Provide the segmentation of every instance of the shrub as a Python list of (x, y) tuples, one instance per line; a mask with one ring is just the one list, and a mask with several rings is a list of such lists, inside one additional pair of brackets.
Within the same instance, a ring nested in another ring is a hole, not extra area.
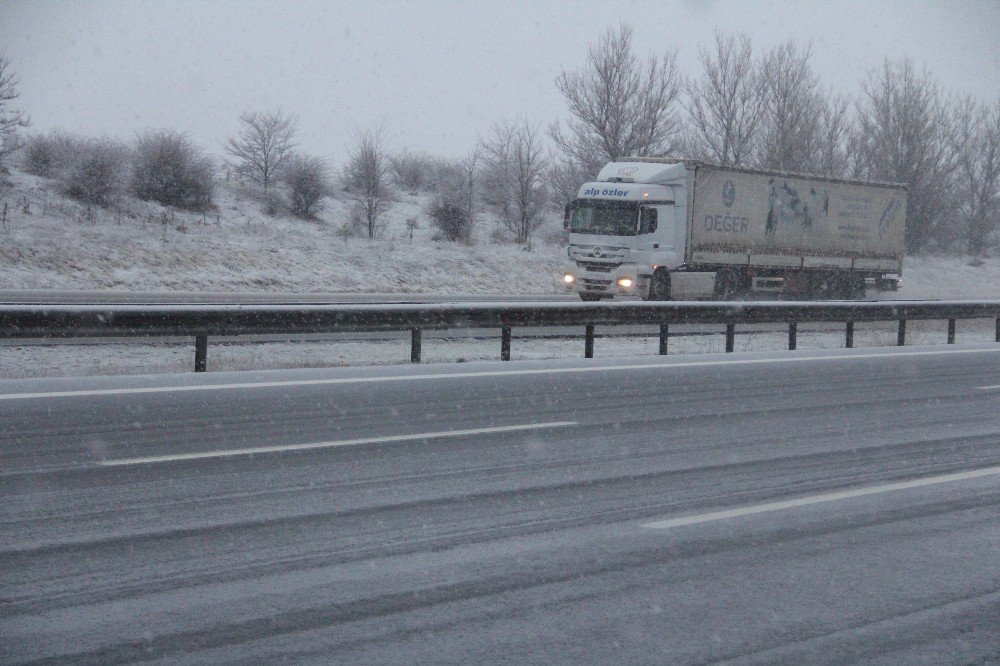
[(81, 147), (81, 141), (74, 137), (57, 132), (36, 135), (28, 139), (24, 150), (23, 167), (28, 173), (47, 178), (54, 178), (69, 165), (75, 155)]
[(142, 134), (135, 142), (134, 161), (131, 182), (131, 191), (140, 199), (157, 202), (163, 205), (195, 210), (203, 210), (211, 206), (214, 192), (214, 169), (211, 160), (185, 134), (170, 130)]
[(429, 214), (437, 230), (440, 238), (450, 241), (469, 242), (471, 239), (472, 221), (467, 209), (459, 203), (443, 196), (438, 196), (431, 204)]
[(401, 189), (413, 194), (431, 189), (434, 181), (438, 165), (437, 160), (429, 155), (405, 151), (400, 154), (389, 159), (394, 183)]
[(64, 193), (85, 203), (101, 206), (108, 206), (118, 201), (123, 192), (128, 173), (128, 151), (121, 143), (108, 139), (95, 139), (80, 142), (66, 169), (58, 176)]
[(295, 156), (286, 167), (283, 173), (283, 178), (289, 189), (289, 206), (292, 214), (309, 219), (314, 218), (322, 207), (322, 199), (331, 194), (331, 188), (328, 168), (325, 162), (319, 158), (308, 156)]

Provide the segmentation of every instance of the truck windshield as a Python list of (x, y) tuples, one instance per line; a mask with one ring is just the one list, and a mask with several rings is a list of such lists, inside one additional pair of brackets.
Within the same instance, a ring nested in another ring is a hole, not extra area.
[(593, 202), (585, 202), (577, 201), (573, 211), (570, 227), (570, 232), (577, 233), (622, 236), (632, 236), (637, 234), (637, 222), (638, 204), (632, 204)]

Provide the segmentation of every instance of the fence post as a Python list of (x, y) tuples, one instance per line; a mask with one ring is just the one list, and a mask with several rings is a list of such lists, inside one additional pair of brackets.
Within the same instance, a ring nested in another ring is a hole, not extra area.
[(208, 335), (197, 335), (195, 340), (196, 344), (195, 353), (195, 372), (207, 372), (207, 359)]
[(956, 321), (954, 318), (948, 320), (947, 344), (955, 344), (956, 328)]
[(845, 348), (854, 348), (854, 322), (849, 320), (846, 324), (846, 331)]
[(728, 323), (726, 329), (726, 347), (725, 352), (730, 353), (734, 351), (735, 331), (735, 323)]
[(411, 331), (411, 363), (421, 363), (421, 329), (417, 328), (413, 328)]
[(996, 320), (995, 327), (995, 340), (996, 342), (1000, 342), (1000, 318), (999, 316)]
[(511, 329), (508, 325), (501, 328), (501, 361), (510, 361), (511, 341)]
[(797, 346), (797, 322), (790, 322), (788, 332), (788, 350), (796, 350)]
[(897, 341), (897, 346), (905, 346), (906, 326), (906, 319), (900, 319), (898, 324)]
[(667, 355), (668, 351), (668, 343), (669, 325), (666, 323), (660, 323), (659, 340), (659, 355)]
[(594, 348), (594, 325), (588, 324), (585, 328), (585, 358), (593, 358)]

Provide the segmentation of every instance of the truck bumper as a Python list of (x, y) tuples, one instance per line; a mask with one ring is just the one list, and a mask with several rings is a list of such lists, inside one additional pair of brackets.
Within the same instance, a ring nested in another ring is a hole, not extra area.
[(566, 291), (608, 298), (641, 296), (648, 293), (649, 276), (638, 275), (636, 264), (623, 264), (617, 267), (588, 267), (572, 263), (565, 265), (561, 278), (563, 287)]

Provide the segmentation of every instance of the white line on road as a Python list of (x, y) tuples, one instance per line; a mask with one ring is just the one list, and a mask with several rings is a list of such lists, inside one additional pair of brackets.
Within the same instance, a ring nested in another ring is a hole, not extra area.
[(776, 511), (890, 492), (996, 475), (1000, 475), (1000, 465), (971, 471), (948, 474), (874, 486), (822, 494), (783, 501), (767, 503), (696, 515), (645, 523), (640, 526), (651, 529), (667, 529)]
[(809, 362), (814, 361), (838, 361), (862, 359), (942, 355), (951, 354), (977, 354), (1000, 353), (999, 349), (962, 349), (848, 354), (840, 356), (795, 356), (771, 358), (740, 359), (612, 365), (602, 365), (562, 368), (538, 368), (530, 369), (375, 376), (217, 384), (198, 384), (171, 386), (130, 387), (82, 390), (0, 394), (0, 400), (59, 398), (91, 396), (187, 392), (328, 385), (492, 377), (558, 374), (676, 368)]
[(171, 462), (261, 454), (354, 446), (366, 444), (403, 442), (408, 441), (524, 431), (573, 426), (576, 422), (566, 421), (456, 430), (365, 438), (251, 448), (210, 451), (99, 461), (101, 466), (123, 466)]
[(991, 386), (985, 386), (977, 387), (981, 390), (1000, 390), (1000, 385), (995, 385)]

